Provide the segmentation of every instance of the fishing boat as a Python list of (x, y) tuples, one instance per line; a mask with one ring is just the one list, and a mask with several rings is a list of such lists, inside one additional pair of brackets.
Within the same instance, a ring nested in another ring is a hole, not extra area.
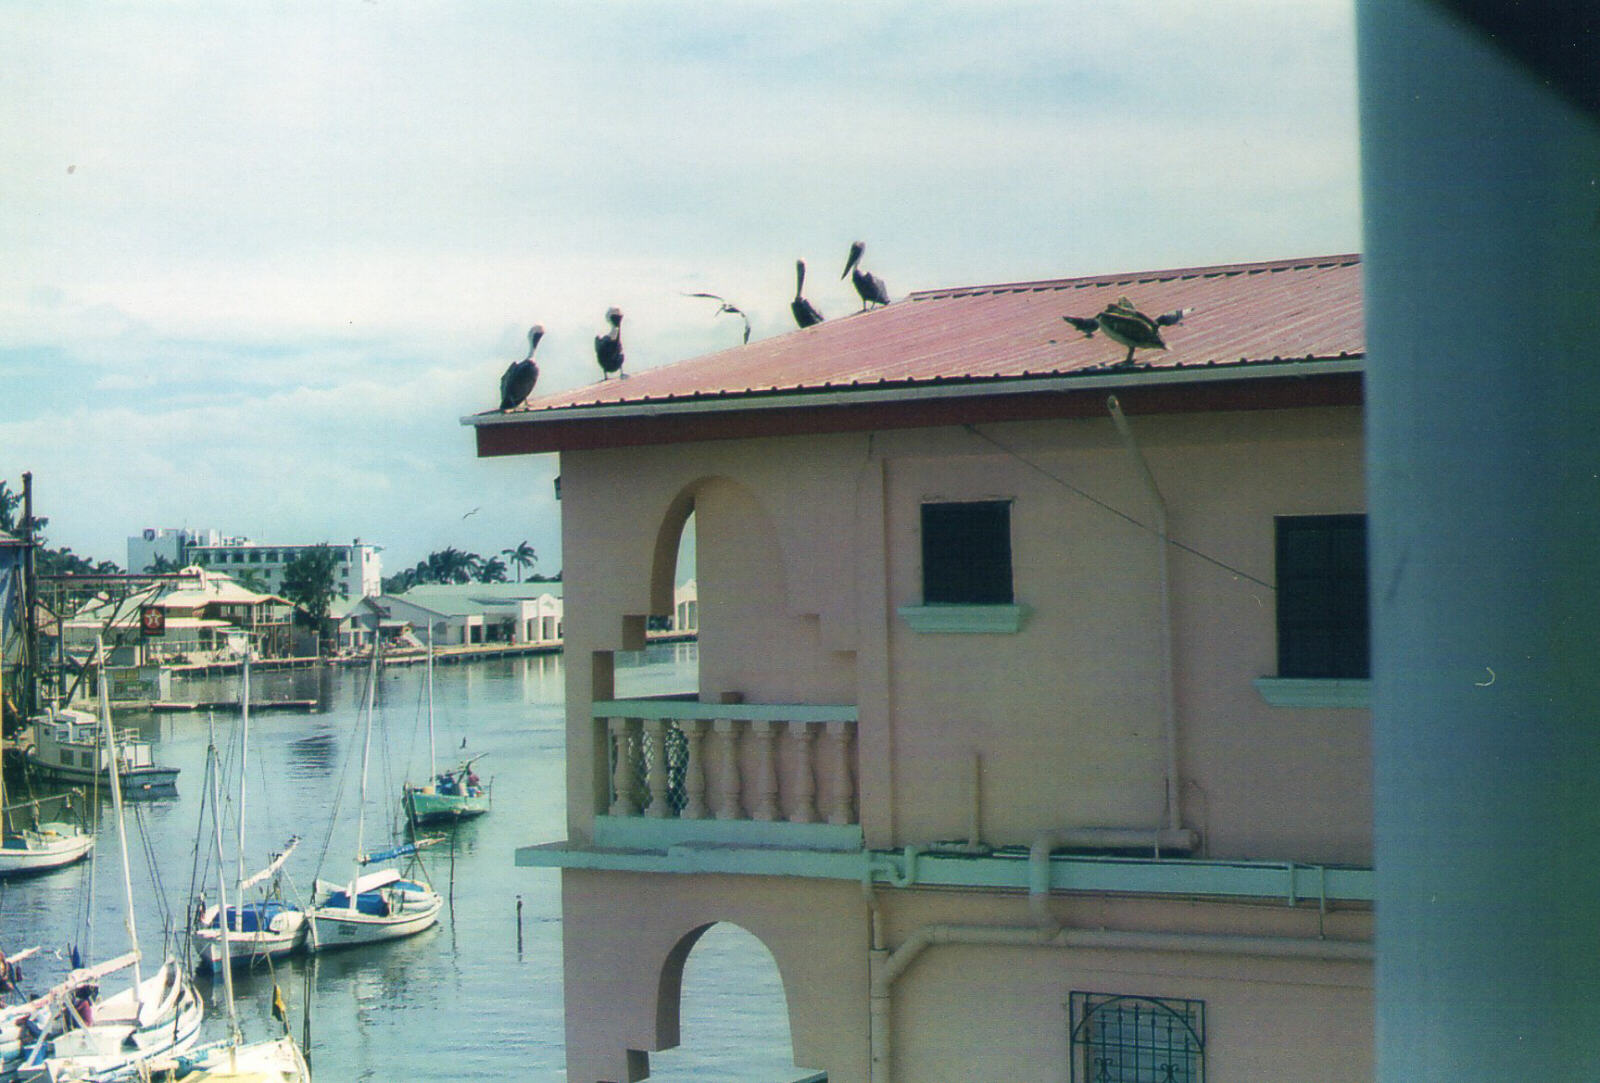
[(374, 943), (414, 935), (436, 924), (443, 900), (426, 881), (392, 867), (362, 872), (368, 865), (410, 857), (414, 864), (424, 842), (408, 843), (376, 854), (362, 853), (372, 726), (378, 683), (378, 650), (374, 648), (370, 670), (353, 875), (347, 883), (315, 880), (316, 903), (309, 912), (312, 925), (310, 946), (313, 951)]
[[(96, 998), (97, 988), (90, 983), (73, 990), (73, 999), (64, 1005), (66, 1030), (43, 1045), (36, 1046), (15, 1074), (24, 1083), (61, 1083), (110, 1077), (159, 1055), (187, 1050), (197, 1039), (205, 1008), (186, 971), (169, 955), (150, 978), (142, 977), (120, 772), (109, 772), (109, 783), (121, 856), (125, 907), (124, 922), (129, 938), (132, 985), (108, 997)], [(107, 749), (116, 750), (117, 743), (111, 720), (103, 647), (97, 645), (99, 706)]]
[(491, 806), (491, 783), (482, 783), (472, 766), (481, 756), (473, 757), (462, 762), (453, 770), (440, 772), (437, 767), (434, 715), (433, 676), (433, 642), (430, 628), (426, 660), (426, 688), (429, 749), (430, 783), (415, 785), (409, 782), (403, 783), (402, 806), (412, 827), (441, 822), (453, 822), (486, 814)]
[[(195, 907), (195, 923), (189, 935), (201, 969), (217, 969), (226, 958), (232, 965), (249, 967), (268, 959), (289, 955), (303, 946), (306, 934), (305, 911), (283, 899), (280, 876), (284, 864), (300, 840), (292, 836), (281, 852), (270, 855), (267, 866), (249, 877), (245, 875), (246, 830), (245, 825), (249, 739), (251, 671), (248, 651), (242, 666), (240, 709), (240, 746), (237, 821), (238, 874), (234, 890), (234, 906), (222, 902), (207, 907), (202, 898)], [(260, 884), (269, 885), (261, 897), (246, 901), (246, 893)]]
[(31, 719), (30, 742), (25, 752), (26, 763), (44, 779), (71, 782), (106, 782), (113, 759), (111, 748), (116, 748), (115, 762), (119, 764), (119, 782), (125, 796), (138, 796), (172, 790), (179, 768), (160, 766), (154, 762), (151, 743), (140, 738), (136, 730), (130, 728), (115, 732), (115, 742), (108, 746), (102, 738), (100, 722), (93, 713), (72, 708), (54, 707)]

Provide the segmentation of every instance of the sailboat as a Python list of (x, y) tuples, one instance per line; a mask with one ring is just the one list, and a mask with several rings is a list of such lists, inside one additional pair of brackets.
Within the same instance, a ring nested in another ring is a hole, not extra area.
[[(231, 950), (234, 935), (226, 922), (217, 925), (219, 953), (218, 968), (222, 973), (230, 1036), (219, 1042), (199, 1047), (187, 1053), (149, 1063), (149, 1078), (165, 1070), (169, 1078), (199, 1083), (311, 1083), (311, 1073), (302, 1052), (287, 1031), (287, 1018), (276, 1008), (282, 1004), (274, 985), (275, 1012), (285, 1024), (285, 1034), (275, 1039), (245, 1043), (239, 1025), (233, 988)], [(208, 749), (208, 768), (216, 853), (219, 908), (229, 913), (226, 874), (222, 867), (222, 821), (216, 750), (214, 740)]]
[(432, 629), (430, 624), (426, 660), (426, 679), (430, 777), (432, 782), (417, 787), (409, 782), (403, 783), (402, 804), (412, 828), (425, 824), (459, 820), (478, 816), (488, 812), (491, 804), (491, 784), (481, 783), (472, 766), (480, 756), (464, 760), (453, 770), (438, 772), (435, 738), (433, 682), (433, 666), (434, 662)]
[[(152, 977), (142, 977), (122, 791), (118, 772), (108, 772), (122, 863), (126, 929), (128, 934), (133, 978), (130, 987), (93, 1003), (90, 1014), (83, 1010), (92, 997), (85, 996), (65, 1005), (69, 1029), (49, 1042), (48, 1055), (40, 1059), (44, 1044), (35, 1046), (28, 1059), (17, 1070), (17, 1078), (25, 1083), (54, 1083), (107, 1076), (163, 1053), (187, 1050), (197, 1039), (204, 1008), (191, 980), (175, 958), (167, 957)], [(114, 753), (116, 745), (109, 704), (103, 644), (97, 643), (99, 707), (107, 746)], [(93, 983), (86, 983), (73, 992), (92, 992)]]
[[(7, 806), (3, 769), (0, 771), (0, 876), (45, 871), (76, 862), (88, 854), (94, 843), (94, 836), (84, 830), (81, 824), (60, 819), (40, 820), (40, 808), (46, 803), (61, 803), (68, 808), (76, 791), (43, 799)], [(17, 827), (13, 822), (11, 813), (21, 808), (31, 808), (34, 817), (31, 826)]]
[[(299, 836), (291, 837), (281, 852), (272, 855), (264, 869), (245, 877), (245, 812), (251, 683), (250, 655), (247, 649), (242, 667), (238, 823), (238, 876), (235, 887), (235, 905), (200, 906), (190, 938), (201, 968), (217, 968), (226, 957), (232, 965), (251, 966), (265, 959), (286, 956), (303, 946), (306, 933), (305, 911), (284, 901), (278, 889), (278, 876), (286, 860), (298, 844)], [(262, 898), (245, 902), (245, 893), (257, 885), (270, 880), (271, 886)], [(225, 940), (230, 950), (223, 952)]]
[(371, 739), (378, 683), (379, 652), (375, 640), (369, 682), (353, 877), (346, 883), (315, 880), (316, 903), (309, 912), (311, 923), (311, 947), (313, 951), (379, 942), (416, 934), (436, 924), (443, 901), (425, 880), (405, 876), (393, 866), (363, 873), (364, 868), (377, 862), (416, 856), (424, 842), (410, 843), (367, 856), (362, 851)]

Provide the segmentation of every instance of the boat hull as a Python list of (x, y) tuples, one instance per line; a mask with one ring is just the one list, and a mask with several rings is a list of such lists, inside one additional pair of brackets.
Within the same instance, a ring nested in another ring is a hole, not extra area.
[(448, 822), (480, 816), (490, 811), (490, 799), (487, 793), (475, 795), (446, 795), (409, 787), (404, 793), (402, 802), (408, 819), (412, 824), (424, 824)]
[[(406, 890), (397, 886), (360, 894), (360, 906), (353, 907), (345, 903), (318, 906), (308, 912), (312, 927), (309, 943), (311, 951), (326, 951), (381, 942), (415, 935), (436, 924), (444, 900), (430, 889)], [(369, 912), (374, 896), (381, 899), (381, 913)], [(319, 895), (324, 887), (344, 893), (343, 885), (319, 885)]]
[[(198, 1050), (192, 1053), (172, 1060), (170, 1067), (179, 1072), (184, 1083), (310, 1083), (311, 1075), (300, 1049), (290, 1037), (253, 1043), (226, 1044)], [(157, 1072), (169, 1066), (166, 1062), (151, 1065)]]
[[(232, 920), (228, 932), (228, 958), (234, 968), (247, 968), (267, 960), (285, 957), (301, 949), (306, 942), (308, 919), (303, 911), (285, 908), (271, 915), (265, 927), (241, 930), (234, 928), (238, 923), (236, 908), (230, 907)], [(215, 970), (223, 964), (223, 950), (220, 931), (213, 920), (191, 931), (191, 942), (201, 968)]]
[[(123, 769), (119, 779), (126, 796), (135, 796), (140, 792), (175, 788), (179, 768), (152, 766)], [(72, 783), (98, 783), (104, 786), (109, 786), (109, 772), (50, 763), (30, 754), (26, 760), (32, 770), (45, 780)]]
[(72, 830), (60, 830), (42, 824), (40, 829), (23, 832), (19, 837), (6, 840), (6, 844), (0, 847), (0, 877), (44, 872), (71, 864), (84, 858), (94, 846), (94, 836)]

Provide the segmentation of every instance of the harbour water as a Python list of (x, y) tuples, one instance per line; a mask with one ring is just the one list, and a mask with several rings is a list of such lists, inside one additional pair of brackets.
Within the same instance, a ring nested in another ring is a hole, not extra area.
[[(559, 872), (513, 865), (515, 847), (565, 838), (563, 674), (559, 655), (435, 667), (436, 736), (443, 767), (462, 752), (485, 755), (478, 772), (495, 783), (493, 812), (460, 827), (454, 841), (429, 850), (426, 869), (437, 890), (452, 897), (439, 926), (411, 939), (281, 963), (275, 974), (260, 969), (237, 982), (236, 997), (247, 1038), (276, 1033), (268, 1008), (274, 979), (285, 993), (297, 1037), (310, 984), (312, 1066), (319, 1082), (441, 1077), (453, 1080), (559, 1080), (564, 1078)], [(258, 711), (252, 718), (246, 806), (248, 862), (254, 870), (293, 833), (304, 838), (286, 867), (301, 896), (308, 896), (319, 865), (326, 880), (351, 875), (361, 750), (360, 712), (366, 669), (255, 674), (257, 697), (327, 696), (327, 710), (313, 715)], [(789, 1081), (807, 1074), (794, 1066), (780, 980), (767, 950), (742, 930), (718, 926), (701, 939), (686, 965), (680, 1048), (651, 1055), (652, 1081)], [(176, 795), (129, 804), (138, 927), (146, 959), (157, 960), (184, 923), (193, 880), (207, 742), (206, 715), (118, 713), (118, 724), (136, 726), (156, 743), (157, 760), (182, 768)], [(125, 951), (116, 832), (107, 814), (101, 823), (94, 862), (31, 879), (0, 881), (0, 946), (11, 952), (34, 943), (57, 949), (76, 943), (91, 960)], [(391, 667), (382, 674), (369, 774), (366, 849), (378, 849), (395, 829), (401, 782), (426, 777), (428, 757), (422, 666)], [(694, 644), (653, 647), (618, 672), (619, 695), (640, 695), (694, 689), (697, 661)], [(187, 698), (221, 698), (235, 694), (235, 678), (188, 682)], [(64, 971), (64, 962), (35, 960), (27, 969), (28, 985), (42, 985)], [(212, 1004), (202, 1037), (221, 1037), (226, 1030), (221, 1005)], [(219, 746), (230, 737), (238, 716), (216, 716)]]

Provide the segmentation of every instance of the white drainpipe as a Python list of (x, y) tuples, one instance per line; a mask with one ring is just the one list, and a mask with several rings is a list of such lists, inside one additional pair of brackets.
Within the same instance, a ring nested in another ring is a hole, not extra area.
[(1170, 560), (1167, 507), (1148, 464), (1137, 443), (1115, 394), (1107, 397), (1107, 407), (1116, 428), (1136, 466), (1155, 506), (1160, 550), (1159, 560), (1160, 576), (1159, 586), (1162, 614), (1161, 661), (1165, 677), (1164, 690), (1167, 828), (1175, 830), (1182, 826), (1178, 766), (1178, 731), (1176, 709), (1175, 676), (1172, 651), (1172, 611), (1169, 577)]

